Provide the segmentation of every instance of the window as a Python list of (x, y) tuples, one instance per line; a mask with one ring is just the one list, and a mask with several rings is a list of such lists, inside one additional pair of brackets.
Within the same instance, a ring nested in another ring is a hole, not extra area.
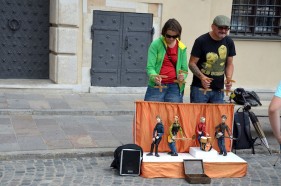
[(242, 38), (261, 39), (281, 39), (281, 34), (280, 30), (281, 26), (281, 0), (233, 0), (232, 8), (231, 21), (231, 29), (230, 33), (232, 37)]

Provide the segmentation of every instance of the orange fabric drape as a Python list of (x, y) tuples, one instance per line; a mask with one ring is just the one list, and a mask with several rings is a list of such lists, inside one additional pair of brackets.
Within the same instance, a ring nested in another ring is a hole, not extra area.
[(159, 177), (174, 178), (183, 178), (185, 177), (184, 168), (184, 164), (181, 162), (168, 162), (170, 163), (165, 162), (161, 163), (151, 162), (144, 162), (142, 163), (141, 172), (141, 176), (147, 178), (155, 178)]
[[(184, 168), (184, 164), (181, 162), (163, 162), (159, 163), (153, 162), (143, 162), (141, 168), (142, 172), (141, 176), (147, 178), (156, 178), (160, 177), (173, 178), (183, 178), (185, 177)], [(204, 173), (211, 178), (237, 178), (245, 176), (247, 172), (247, 163), (223, 162), (225, 163), (217, 162), (204, 162)]]
[(247, 163), (242, 163), (244, 162), (239, 163), (231, 162), (232, 163), (225, 162), (221, 163), (223, 162), (204, 162), (204, 170), (207, 175), (212, 178), (219, 178), (242, 177), (246, 175), (247, 171)]
[[(170, 126), (174, 120), (174, 116), (177, 115), (179, 116), (179, 121), (186, 136), (190, 139), (195, 133), (195, 129), (196, 125), (200, 120), (201, 115), (206, 118), (206, 130), (212, 138), (213, 142), (212, 144), (214, 149), (219, 150), (214, 134), (215, 134), (215, 126), (221, 122), (221, 115), (226, 115), (227, 117), (226, 123), (232, 131), (232, 127), (234, 111), (234, 104), (201, 104), (179, 103), (150, 102), (140, 101), (136, 101), (135, 103), (136, 109), (134, 119), (134, 125), (133, 129), (134, 141), (135, 143), (143, 148), (144, 152), (149, 152), (152, 139), (152, 135), (156, 122), (156, 116), (159, 115), (162, 119), (164, 126), (164, 134), (161, 142), (159, 146), (159, 152), (166, 152), (170, 151), (167, 140), (168, 135)], [(193, 140), (179, 140), (176, 142), (177, 152), (189, 152), (189, 147), (194, 146), (199, 146), (196, 143), (197, 139)], [(232, 144), (230, 139), (227, 138), (225, 139), (227, 152), (231, 150), (231, 146)], [(181, 137), (180, 132), (179, 132), (177, 137)]]

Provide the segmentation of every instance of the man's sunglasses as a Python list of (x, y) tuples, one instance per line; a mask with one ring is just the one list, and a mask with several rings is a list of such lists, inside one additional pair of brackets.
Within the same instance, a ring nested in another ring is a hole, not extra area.
[(226, 26), (225, 27), (221, 26), (218, 26), (216, 27), (220, 30), (228, 30), (226, 31), (230, 30), (230, 28)]
[(178, 35), (174, 35), (174, 36), (167, 34), (165, 34), (166, 39), (167, 38), (171, 38), (175, 39), (179, 37)]

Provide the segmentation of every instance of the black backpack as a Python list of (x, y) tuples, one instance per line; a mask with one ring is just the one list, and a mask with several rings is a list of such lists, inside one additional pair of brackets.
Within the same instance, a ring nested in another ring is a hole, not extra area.
[[(238, 109), (234, 115), (234, 116), (233, 137), (237, 139), (233, 141), (233, 149), (235, 150), (235, 154), (237, 149), (252, 149), (252, 153), (255, 154), (255, 152), (254, 148), (256, 140), (259, 138), (262, 144), (266, 147), (270, 154), (271, 154), (270, 148), (268, 144), (267, 140), (261, 126), (257, 117), (254, 113), (250, 111), (250, 107), (249, 106), (248, 108), (246, 103), (245, 106)], [(251, 130), (251, 124), (253, 125), (257, 135), (257, 137), (253, 138), (252, 139)], [(244, 108), (243, 109), (242, 113), (238, 111), (242, 108)]]
[(232, 98), (236, 103), (240, 105), (245, 105), (243, 104), (248, 103), (252, 106), (256, 106), (261, 105), (259, 106), (263, 105), (261, 104), (259, 96), (253, 91), (247, 91), (242, 88), (237, 88), (231, 93), (230, 98), (230, 102)]
[(140, 150), (141, 152), (141, 157), (143, 157), (143, 149), (139, 146), (135, 144), (127, 144), (125, 145), (119, 146), (114, 152), (114, 159), (110, 166), (111, 168), (115, 169), (120, 170), (121, 154), (121, 153), (123, 149), (127, 149)]
[(241, 112), (239, 111), (242, 107), (238, 109), (234, 115), (234, 116), (233, 137), (237, 139), (235, 140), (233, 140), (233, 149), (235, 150), (235, 154), (237, 149), (252, 149), (252, 153), (255, 154), (254, 145), (255, 142), (257, 138), (252, 138), (251, 131), (251, 124), (250, 119), (249, 112), (244, 110)]

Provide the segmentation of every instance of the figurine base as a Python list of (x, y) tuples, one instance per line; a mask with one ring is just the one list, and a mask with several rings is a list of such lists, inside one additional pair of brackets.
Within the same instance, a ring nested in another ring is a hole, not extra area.
[[(189, 160), (197, 160), (202, 158), (196, 158), (192, 156), (188, 153), (178, 153), (178, 156), (172, 156), (167, 154), (167, 152), (159, 153), (160, 157), (153, 156), (149, 156), (145, 155), (149, 152), (144, 152), (142, 165), (141, 166), (141, 176), (147, 178), (157, 178), (161, 177), (170, 178), (185, 178), (184, 165), (184, 161)], [(247, 162), (232, 152), (228, 152), (227, 156), (216, 155), (216, 158), (211, 158), (207, 157), (203, 158), (204, 172), (208, 177), (213, 178), (236, 178), (245, 176), (247, 172)]]
[(190, 155), (191, 155), (195, 158), (199, 159), (210, 158), (216, 158), (218, 156), (218, 152), (214, 149), (210, 149), (212, 150), (206, 152), (206, 151), (201, 150), (200, 147), (190, 147), (189, 151)]

